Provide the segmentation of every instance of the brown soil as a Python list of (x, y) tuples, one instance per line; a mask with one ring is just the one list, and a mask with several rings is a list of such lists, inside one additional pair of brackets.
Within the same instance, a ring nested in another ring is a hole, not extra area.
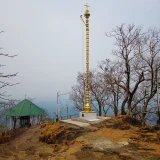
[(34, 126), (30, 128), (29, 128), (24, 132), (13, 140), (12, 140), (9, 142), (2, 144), (0, 144), (0, 160), (36, 160), (40, 160), (42, 156), (43, 157), (46, 157), (52, 155), (53, 150), (50, 145), (44, 144), (46, 143), (39, 142), (39, 138), (40, 130), (41, 130), (40, 126)]
[[(97, 124), (93, 124), (87, 128), (83, 128), (70, 125), (62, 124), (57, 123), (52, 125), (46, 125), (42, 128), (39, 126), (33, 126), (29, 128), (19, 136), (13, 140), (9, 142), (0, 145), (0, 160), (160, 160), (160, 145), (158, 141), (158, 137), (159, 129), (158, 130), (151, 128), (144, 128), (130, 125), (125, 123), (121, 123), (118, 119), (111, 119), (110, 121), (104, 122)], [(126, 141), (130, 145), (125, 145)], [(120, 144), (119, 142), (124, 142), (124, 144)]]

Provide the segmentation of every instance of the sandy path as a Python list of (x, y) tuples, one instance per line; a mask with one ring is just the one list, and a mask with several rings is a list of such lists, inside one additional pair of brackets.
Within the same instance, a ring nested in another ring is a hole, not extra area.
[(0, 145), (0, 160), (36, 160), (45, 159), (46, 156), (52, 155), (53, 151), (53, 147), (52, 149), (51, 146), (41, 142), (39, 142), (39, 138), (40, 130), (41, 132), (40, 126), (34, 126), (30, 128), (22, 134), (13, 140), (7, 143), (3, 144)]

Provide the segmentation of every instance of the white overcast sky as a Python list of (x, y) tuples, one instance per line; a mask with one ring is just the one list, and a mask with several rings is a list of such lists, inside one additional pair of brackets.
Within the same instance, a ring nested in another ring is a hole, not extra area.
[[(58, 90), (62, 93), (70, 91), (72, 85), (76, 84), (76, 79), (78, 71), (84, 71), (84, 43), (84, 38), (83, 34), (84, 30), (84, 26), (79, 16), (84, 13), (85, 9), (84, 4), (87, 2), (84, 0), (0, 0), (0, 29), (6, 32), (0, 35), (0, 47), (3, 47), (3, 53), (18, 54), (17, 58), (11, 59), (0, 57), (0, 64), (6, 64), (2, 71), (9, 73), (18, 72), (18, 76), (10, 80), (13, 82), (20, 82), (21, 84), (5, 89), (7, 93), (12, 95), (12, 98), (23, 99), (26, 93), (28, 97), (32, 97), (38, 99), (44, 100), (54, 99)], [(96, 68), (97, 62), (105, 59), (106, 58), (114, 58), (111, 53), (114, 41), (105, 36), (105, 32), (109, 32), (118, 25), (124, 23), (128, 24), (135, 23), (133, 24), (144, 26), (145, 29), (149, 27), (155, 27), (160, 28), (160, 0), (87, 0), (90, 6), (89, 10), (91, 15), (90, 20), (90, 68)]]

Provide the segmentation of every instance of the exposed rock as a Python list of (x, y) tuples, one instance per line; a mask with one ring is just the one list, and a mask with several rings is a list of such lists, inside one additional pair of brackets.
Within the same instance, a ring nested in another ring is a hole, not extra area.
[(118, 144), (111, 142), (113, 141), (107, 140), (96, 140), (93, 144), (93, 148), (96, 149), (100, 150), (104, 150), (108, 148), (117, 148), (123, 146)]
[(52, 156), (52, 154), (48, 152), (41, 152), (43, 153), (39, 153), (39, 157), (44, 158), (51, 156)]
[(127, 142), (119, 142), (117, 143), (123, 146), (129, 145), (129, 143)]

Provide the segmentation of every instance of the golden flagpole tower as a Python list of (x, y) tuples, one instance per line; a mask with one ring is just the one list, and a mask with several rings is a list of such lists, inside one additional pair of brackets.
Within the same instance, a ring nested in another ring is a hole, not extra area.
[[(85, 120), (92, 121), (97, 119), (96, 112), (92, 111), (91, 108), (89, 94), (89, 20), (90, 14), (88, 8), (89, 7), (90, 7), (87, 2), (85, 5), (86, 8), (84, 16), (86, 19), (86, 21), (82, 21), (85, 23), (86, 31), (86, 75), (85, 90), (85, 106), (84, 104), (83, 110), (84, 111), (80, 112), (80, 118)], [(82, 19), (82, 16), (81, 17)]]
[(85, 102), (84, 111), (86, 112), (90, 112), (91, 110), (90, 102), (89, 97), (89, 20), (90, 14), (88, 8), (89, 6), (86, 2), (85, 7), (86, 5), (86, 10), (84, 15), (86, 19), (86, 24), (85, 22), (86, 30), (86, 78), (85, 93)]

